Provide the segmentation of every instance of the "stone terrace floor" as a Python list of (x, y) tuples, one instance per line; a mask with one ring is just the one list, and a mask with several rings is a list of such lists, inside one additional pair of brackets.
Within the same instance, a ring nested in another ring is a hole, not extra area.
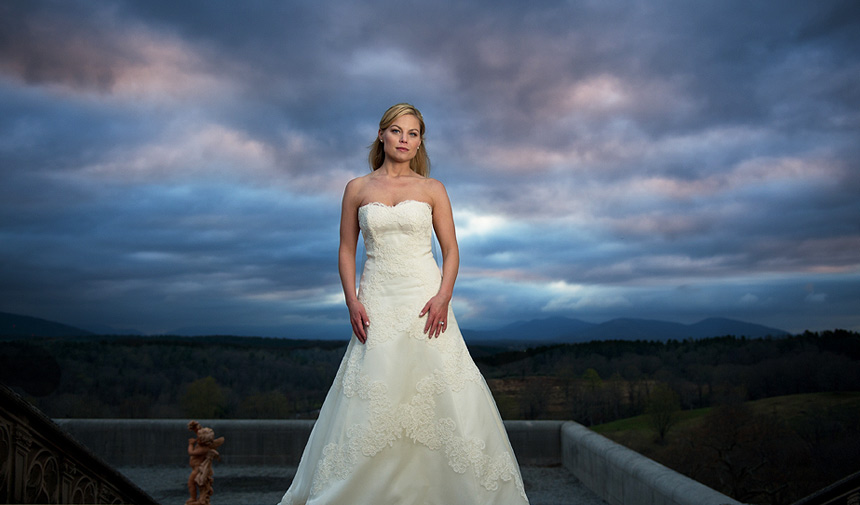
[[(215, 492), (212, 498), (212, 505), (274, 505), (278, 503), (286, 490), (293, 476), (294, 468), (266, 466), (234, 466), (215, 462)], [(525, 466), (521, 468), (525, 486), (531, 505), (606, 505), (604, 501), (597, 497), (563, 467), (533, 467)], [(117, 469), (163, 505), (182, 505), (188, 497), (186, 483), (191, 470), (186, 467), (122, 467)]]

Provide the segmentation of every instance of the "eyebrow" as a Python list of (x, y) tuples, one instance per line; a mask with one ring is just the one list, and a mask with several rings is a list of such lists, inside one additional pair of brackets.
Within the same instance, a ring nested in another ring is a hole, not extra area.
[[(400, 129), (403, 130), (404, 128), (400, 126), (395, 123), (391, 123), (393, 124), (389, 127), (395, 127)], [(407, 131), (419, 131), (420, 133), (420, 129), (418, 128), (414, 128)]]

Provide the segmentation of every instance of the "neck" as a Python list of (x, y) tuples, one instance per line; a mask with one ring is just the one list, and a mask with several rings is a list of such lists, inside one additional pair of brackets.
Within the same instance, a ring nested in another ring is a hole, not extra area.
[(386, 159), (377, 171), (390, 177), (398, 177), (406, 175), (410, 175), (413, 173), (408, 162), (399, 163), (391, 162)]

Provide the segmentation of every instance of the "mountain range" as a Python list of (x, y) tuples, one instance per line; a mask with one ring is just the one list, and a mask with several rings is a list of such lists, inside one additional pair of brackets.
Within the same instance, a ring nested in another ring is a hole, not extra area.
[[(564, 317), (553, 317), (526, 321), (519, 321), (494, 330), (479, 330), (461, 329), (467, 342), (490, 342), (495, 341), (541, 343), (577, 343), (598, 340), (653, 340), (657, 341), (695, 339), (732, 335), (753, 338), (788, 336), (788, 332), (776, 328), (725, 318), (707, 318), (693, 324), (684, 324), (658, 320), (619, 318), (600, 323), (592, 323)], [(91, 328), (91, 331), (60, 323), (37, 318), (0, 312), (0, 337), (40, 336), (44, 337), (75, 336), (107, 334), (140, 335), (136, 330), (121, 331)], [(205, 332), (193, 332), (183, 329), (170, 333), (176, 335), (200, 335), (231, 334), (245, 336), (267, 336), (257, 328), (232, 327), (215, 329), (211, 328)], [(326, 338), (321, 334), (312, 338)]]
[(463, 330), (464, 338), (468, 341), (484, 340), (521, 341), (552, 343), (578, 343), (596, 340), (652, 340), (659, 341), (708, 338), (730, 335), (754, 338), (788, 336), (789, 332), (779, 329), (732, 319), (714, 317), (705, 319), (693, 324), (686, 324), (657, 320), (625, 318), (619, 318), (600, 323), (591, 323), (576, 319), (561, 317), (553, 317), (513, 323), (496, 330), (489, 331)]
[(51, 337), (92, 335), (92, 332), (64, 324), (33, 317), (0, 312), (0, 337), (24, 337), (28, 336)]

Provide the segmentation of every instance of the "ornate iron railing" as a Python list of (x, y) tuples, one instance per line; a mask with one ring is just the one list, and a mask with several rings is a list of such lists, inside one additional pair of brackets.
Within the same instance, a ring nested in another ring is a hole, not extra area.
[(141, 504), (156, 504), (152, 498), (122, 475), (107, 465), (8, 387), (0, 383), (0, 493), (0, 503), (35, 503), (58, 504), (87, 503), (114, 504), (130, 503)]
[(813, 494), (794, 503), (793, 505), (860, 505), (860, 472), (857, 472)]

